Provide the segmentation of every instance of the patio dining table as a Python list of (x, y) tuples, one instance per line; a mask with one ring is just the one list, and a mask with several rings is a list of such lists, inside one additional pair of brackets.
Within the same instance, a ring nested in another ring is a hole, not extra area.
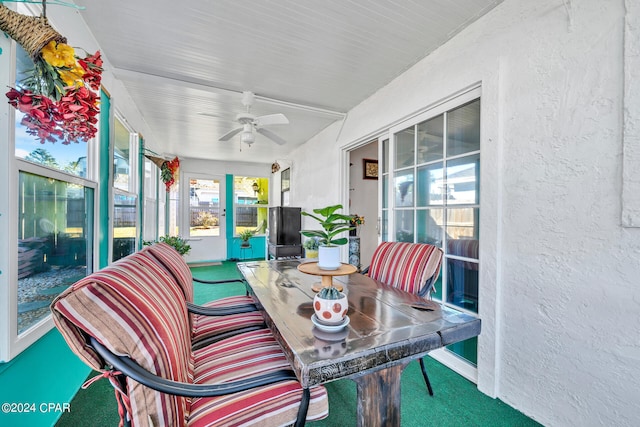
[(265, 320), (282, 347), (299, 381), (305, 388), (345, 378), (355, 381), (357, 385), (357, 421), (359, 426), (401, 426), (400, 383), (402, 371), (410, 361), (423, 357), (429, 351), (480, 335), (480, 319), (383, 284), (359, 273), (334, 277), (334, 281), (342, 284), (349, 303), (349, 323), (343, 329), (327, 331), (319, 329), (312, 320), (313, 312), (312, 302), (314, 295), (312, 287), (318, 279), (298, 270), (299, 260), (273, 260), (238, 263), (238, 269), (246, 280), (248, 291), (265, 314)]

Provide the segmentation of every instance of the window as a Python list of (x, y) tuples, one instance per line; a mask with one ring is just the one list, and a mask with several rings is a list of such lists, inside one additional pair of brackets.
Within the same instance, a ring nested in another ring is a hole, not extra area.
[[(0, 274), (0, 298), (2, 309), (0, 320), (0, 362), (7, 362), (39, 339), (54, 327), (49, 306), (53, 299), (71, 284), (92, 272), (96, 263), (94, 259), (95, 212), (97, 183), (90, 181), (94, 140), (88, 142), (80, 141), (63, 144), (61, 140), (40, 142), (35, 135), (30, 135), (22, 121), (24, 113), (9, 107), (1, 120), (5, 136), (13, 135), (13, 139), (4, 141), (0, 150), (8, 171), (2, 198), (9, 201), (3, 215), (3, 255), (8, 264)], [(15, 59), (15, 82), (10, 85), (21, 89), (26, 73), (34, 67), (32, 60), (22, 47), (5, 37), (1, 43), (4, 60), (0, 72), (5, 78), (14, 71), (9, 68)], [(18, 4), (19, 12), (30, 16), (34, 10)]]
[(389, 241), (388, 222), (390, 207), (388, 197), (390, 175), (389, 160), (390, 156), (389, 139), (384, 139), (381, 144), (382, 148), (381, 163), (382, 193), (381, 234), (382, 241)]
[[(81, 141), (65, 145), (59, 140), (53, 143), (42, 144), (35, 136), (27, 134), (27, 128), (21, 122), (24, 115), (16, 110), (15, 115), (15, 156), (24, 160), (75, 175), (82, 177), (87, 177), (87, 158), (88, 146), (87, 142)], [(33, 62), (27, 53), (20, 45), (16, 44), (16, 58), (17, 77), (16, 86), (20, 87), (26, 71), (33, 69)]]
[(216, 236), (220, 236), (220, 181), (216, 179), (190, 179), (190, 185), (189, 189), (190, 195), (189, 211), (190, 217), (190, 237)]
[(120, 259), (136, 251), (136, 240), (138, 233), (138, 197), (136, 173), (136, 161), (138, 157), (138, 136), (126, 127), (121, 119), (115, 117), (114, 124), (113, 175), (113, 210), (112, 233), (112, 262)]
[[(477, 96), (478, 90), (444, 104), (436, 111), (430, 111), (416, 117), (411, 125), (401, 125), (391, 130), (392, 146), (386, 139), (382, 145), (382, 177), (383, 181), (382, 228), (383, 240), (425, 243), (436, 245), (444, 251), (442, 272), (433, 297), (447, 304), (471, 313), (478, 313), (479, 304), (478, 293), (480, 190), (480, 100)], [(475, 339), (448, 348), (474, 365), (477, 360)]]
[(85, 186), (78, 181), (72, 182), (60, 177), (56, 179), (21, 170), (19, 174), (18, 213), (18, 266), (17, 333), (21, 335), (50, 314), (49, 306), (53, 299), (71, 284), (92, 272), (94, 188)]
[(234, 176), (234, 183), (235, 228), (235, 236), (245, 230), (250, 230), (257, 234), (265, 234), (267, 226), (268, 210), (269, 182), (268, 178)]
[[(163, 200), (168, 200), (168, 207), (166, 202), (165, 204), (166, 214), (166, 220), (164, 224), (165, 233), (159, 233), (162, 234), (167, 234), (173, 236), (179, 236), (178, 213), (178, 208), (180, 200), (180, 181), (176, 181), (171, 187), (169, 192), (165, 195), (168, 197)], [(162, 219), (159, 225), (160, 230), (164, 230), (160, 226)]]
[(129, 192), (136, 190), (131, 187), (135, 180), (132, 174), (132, 168), (135, 161), (134, 151), (132, 145), (132, 134), (124, 125), (120, 119), (116, 118), (114, 121), (114, 142), (113, 165), (113, 183), (114, 188)]
[(148, 241), (152, 241), (156, 240), (160, 233), (164, 234), (158, 227), (160, 214), (158, 196), (159, 198), (159, 168), (151, 161), (145, 157), (143, 162), (144, 172), (144, 203), (143, 210), (144, 214), (143, 233), (143, 240)]
[(281, 206), (289, 206), (290, 194), (290, 167), (281, 172)]
[[(72, 184), (64, 174), (57, 174), (51, 169), (82, 177), (87, 177), (87, 161), (88, 143), (81, 141), (64, 145), (60, 140), (43, 144), (33, 135), (27, 134), (27, 127), (21, 123), (23, 114), (15, 110), (15, 157), (47, 168), (22, 166), (31, 171), (19, 170), (18, 215), (18, 270), (17, 333), (22, 334), (49, 315), (49, 305), (55, 296), (71, 284), (91, 272), (92, 261), (90, 248), (92, 244), (93, 189), (76, 182)], [(16, 86), (20, 87), (26, 72), (34, 68), (33, 61), (20, 45), (16, 43)]]

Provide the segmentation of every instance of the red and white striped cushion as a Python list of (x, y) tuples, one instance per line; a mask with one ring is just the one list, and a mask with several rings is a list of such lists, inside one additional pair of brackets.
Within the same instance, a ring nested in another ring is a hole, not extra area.
[(184, 293), (184, 298), (189, 302), (194, 302), (194, 297), (191, 270), (182, 256), (171, 246), (161, 241), (150, 246), (146, 246), (140, 253), (148, 252), (152, 254), (174, 277), (176, 281), (182, 289)]
[[(251, 326), (264, 326), (264, 318), (261, 311), (257, 310), (252, 312), (220, 316), (193, 315), (193, 341), (199, 341), (205, 338), (227, 332)], [(206, 307), (219, 308), (231, 307), (239, 305), (250, 304), (254, 302), (251, 297), (242, 295), (223, 298), (205, 304)]]
[(442, 259), (442, 250), (433, 245), (416, 243), (398, 242), (382, 242), (374, 252), (368, 274), (372, 278), (391, 286), (399, 288), (410, 293), (419, 294), (429, 279), (431, 284), (439, 275)]
[[(188, 427), (244, 426), (248, 425), (271, 426), (285, 426), (294, 424), (302, 395), (302, 390), (296, 381), (284, 381), (225, 396), (210, 398), (197, 398), (192, 402), (191, 411), (188, 421)], [(306, 420), (311, 421), (319, 420), (328, 417), (328, 403), (326, 389), (321, 386), (310, 389), (311, 398), (309, 404)]]
[[(127, 257), (77, 282), (57, 297), (52, 304), (53, 320), (73, 350), (94, 369), (103, 370), (98, 358), (93, 355), (86, 357), (89, 352), (84, 334), (92, 336), (115, 354), (128, 355), (147, 370), (162, 377), (189, 383), (193, 377), (193, 366), (191, 362), (191, 337), (188, 321), (188, 316), (181, 291), (168, 275), (156, 274), (158, 266), (135, 257)], [(131, 404), (132, 425), (148, 425), (148, 420), (152, 420), (153, 425), (182, 425), (190, 410), (189, 399), (159, 393), (133, 381), (128, 381), (127, 390)]]
[(286, 359), (279, 345), (268, 328), (236, 335), (193, 352), (194, 362), (197, 367), (194, 373), (194, 383), (208, 383), (209, 384), (239, 380), (281, 369), (290, 369), (290, 365)]
[[(191, 315), (191, 319), (193, 331), (192, 340), (196, 342), (218, 334), (247, 327), (264, 325), (264, 320), (262, 314), (257, 312), (220, 316)], [(193, 302), (193, 288), (191, 271), (184, 259), (174, 248), (165, 243), (157, 243), (143, 249), (139, 254), (153, 257), (172, 275), (183, 290), (186, 301)], [(206, 307), (215, 307), (219, 308), (250, 304), (254, 302), (252, 298), (246, 295), (222, 298), (202, 305)]]
[[(302, 394), (302, 389), (297, 381), (285, 381), (223, 397), (193, 399), (189, 421), (189, 426), (214, 426), (241, 425), (246, 423), (262, 425), (290, 425), (295, 422)], [(260, 330), (234, 336), (194, 352), (194, 361), (197, 369), (194, 374), (195, 382), (202, 384), (217, 384), (240, 380), (284, 369), (290, 369), (290, 365), (270, 331)], [(321, 386), (310, 388), (311, 398), (307, 417), (308, 421), (325, 418), (328, 414), (328, 405), (326, 389)]]
[[(53, 317), (56, 325), (74, 351), (94, 369), (103, 370), (99, 358), (87, 348), (86, 335), (93, 336), (115, 354), (128, 355), (147, 370), (161, 377), (181, 382), (211, 384), (226, 382), (289, 368), (287, 360), (270, 332), (265, 329), (238, 335), (212, 344), (192, 353), (189, 323), (182, 292), (170, 275), (149, 257), (133, 254), (77, 282), (57, 297), (52, 304)], [(292, 424), (296, 418), (303, 391), (297, 381), (285, 381), (225, 396), (190, 399), (157, 392), (129, 379), (126, 386), (131, 408), (131, 426), (162, 425), (214, 426), (248, 424), (275, 426)], [(311, 389), (311, 398), (307, 420), (323, 419), (328, 413), (328, 402), (325, 387), (319, 386)]]

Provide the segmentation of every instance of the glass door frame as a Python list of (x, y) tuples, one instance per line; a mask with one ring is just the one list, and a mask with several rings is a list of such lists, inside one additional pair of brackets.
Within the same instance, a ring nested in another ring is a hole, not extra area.
[[(390, 191), (383, 192), (384, 172), (382, 163), (384, 158), (383, 141), (388, 140), (387, 145), (389, 152), (387, 174), (390, 186), (393, 178), (393, 165), (395, 165), (395, 159), (393, 143), (394, 134), (401, 130), (460, 106), (471, 100), (482, 97), (482, 88), (480, 83), (476, 83), (429, 105), (415, 112), (404, 116), (356, 140), (342, 146), (340, 176), (341, 199), (343, 206), (348, 206), (349, 200), (349, 152), (369, 142), (374, 138), (378, 138), (379, 148), (379, 164), (380, 178), (378, 182), (378, 196), (379, 204), (378, 217), (380, 233), (377, 240), (381, 242), (384, 235), (383, 197), (387, 197), (386, 208), (388, 213), (387, 234), (387, 240), (395, 240), (395, 228), (393, 211), (394, 205), (394, 193)], [(470, 364), (449, 350), (441, 349), (429, 353), (432, 357), (476, 384), (478, 380), (478, 368)], [(347, 249), (343, 247), (342, 260), (347, 258)], [(479, 314), (469, 313), (475, 316)]]
[[(456, 94), (409, 117), (395, 123), (389, 128), (387, 136), (389, 153), (388, 158), (388, 189), (386, 193), (388, 212), (388, 241), (396, 241), (395, 213), (397, 212), (395, 204), (395, 193), (393, 185), (395, 174), (396, 157), (395, 153), (396, 135), (404, 130), (461, 106), (469, 102), (482, 97), (481, 87), (478, 85)], [(433, 357), (471, 381), (477, 383), (478, 374), (477, 367), (473, 365), (451, 351), (444, 348), (429, 353)], [(438, 299), (438, 302), (473, 316), (479, 316), (479, 314), (448, 303), (443, 295), (442, 301)], [(441, 275), (442, 287), (446, 282), (446, 269), (442, 268)], [(415, 158), (416, 153), (414, 151), (414, 168), (416, 167)], [(478, 283), (478, 293), (481, 288), (481, 283)], [(414, 233), (416, 224), (414, 218)], [(416, 208), (414, 202), (413, 211)], [(447, 260), (443, 259), (443, 263)]]
[[(180, 198), (183, 201), (179, 209), (179, 235), (188, 241), (191, 246), (191, 252), (184, 257), (188, 262), (193, 261), (199, 262), (212, 261), (218, 261), (227, 259), (226, 213), (226, 176), (222, 174), (218, 175), (214, 174), (207, 174), (186, 172), (181, 175)], [(214, 236), (191, 236), (190, 227), (190, 219), (191, 197), (190, 192), (191, 186), (190, 182), (192, 179), (201, 180), (211, 180), (218, 181), (218, 189), (219, 187), (218, 200), (219, 211), (218, 220), (218, 235)], [(213, 253), (209, 250), (214, 247)]]

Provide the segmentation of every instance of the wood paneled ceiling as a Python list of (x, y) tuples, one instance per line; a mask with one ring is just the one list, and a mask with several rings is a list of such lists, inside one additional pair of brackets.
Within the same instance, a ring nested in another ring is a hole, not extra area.
[[(374, 1), (318, 0), (192, 0), (186, 1), (144, 0), (115, 0), (103, 1), (75, 0), (83, 9), (79, 11), (96, 39), (115, 74), (124, 84), (152, 131), (152, 135), (144, 135), (154, 151), (187, 157), (235, 161), (268, 162), (281, 158), (333, 122), (342, 119), (347, 112), (497, 5), (503, 0), (380, 0)], [(250, 112), (256, 115), (284, 113), (290, 121), (290, 125), (276, 125), (269, 128), (288, 142), (279, 146), (259, 134), (253, 146), (240, 148), (240, 134), (226, 142), (218, 142), (220, 137), (237, 126), (234, 117), (245, 109), (241, 103), (242, 91), (253, 91), (257, 96)]]

